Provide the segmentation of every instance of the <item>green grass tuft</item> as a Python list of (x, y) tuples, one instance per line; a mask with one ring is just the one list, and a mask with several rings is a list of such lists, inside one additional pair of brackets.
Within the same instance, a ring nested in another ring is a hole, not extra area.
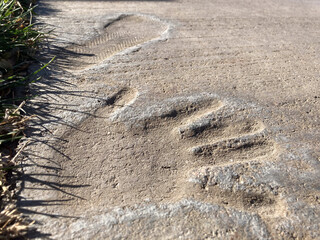
[(0, 147), (1, 151), (0, 154), (1, 158), (0, 165), (0, 239), (9, 239), (21, 236), (25, 233), (29, 225), (16, 210), (13, 198), (12, 186), (10, 185), (11, 177), (16, 170), (15, 162), (20, 151), (15, 154), (15, 148), (19, 139), (23, 137), (23, 132), (26, 122), (33, 116), (27, 116), (23, 110), (24, 101), (15, 97), (15, 90), (17, 86), (27, 86), (39, 71), (46, 67), (47, 64), (32, 74), (28, 74), (28, 68), (36, 52), (38, 45), (45, 35), (32, 24), (33, 8), (30, 0), (0, 0)]

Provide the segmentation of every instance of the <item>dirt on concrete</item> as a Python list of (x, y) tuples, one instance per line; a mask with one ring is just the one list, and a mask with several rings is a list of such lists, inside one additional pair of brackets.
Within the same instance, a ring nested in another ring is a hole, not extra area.
[(319, 116), (320, 110), (319, 54), (320, 2), (285, 0), (277, 1), (207, 1), (39, 1), (39, 20), (55, 28), (56, 37), (50, 40), (50, 54), (57, 54), (57, 60), (41, 81), (33, 86), (32, 91), (39, 95), (31, 105), (38, 117), (29, 133), (31, 142), (24, 152), (23, 165), (25, 172), (21, 182), (19, 201), (20, 209), (36, 221), (37, 232), (30, 233), (31, 237), (55, 239), (318, 239), (320, 235), (320, 146)]

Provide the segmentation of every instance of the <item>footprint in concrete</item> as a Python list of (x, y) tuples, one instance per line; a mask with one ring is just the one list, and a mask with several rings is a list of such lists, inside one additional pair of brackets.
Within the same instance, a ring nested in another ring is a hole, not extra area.
[[(91, 188), (65, 189), (82, 198), (74, 199), (70, 207), (75, 211), (99, 205), (109, 207), (131, 205), (145, 201), (160, 202), (173, 202), (183, 198), (193, 198), (207, 202), (221, 204), (240, 209), (251, 210), (255, 212), (264, 211), (276, 203), (276, 197), (265, 188), (252, 184), (254, 169), (266, 160), (273, 159), (276, 151), (274, 142), (269, 138), (262, 122), (244, 117), (224, 103), (211, 96), (172, 99), (147, 108), (142, 104), (141, 108), (131, 105), (137, 97), (137, 91), (129, 88), (123, 88), (118, 91), (107, 100), (105, 106), (96, 111), (96, 117), (91, 117), (85, 120), (77, 127), (64, 136), (66, 142), (63, 146), (63, 151), (70, 159), (60, 159), (63, 170), (60, 175), (61, 185), (72, 184), (78, 184), (91, 185)], [(69, 196), (58, 193), (60, 198), (69, 198)], [(74, 175), (73, 179), (62, 177)]]
[(86, 68), (96, 65), (102, 62), (106, 59), (114, 55), (127, 49), (160, 37), (167, 29), (167, 25), (159, 20), (147, 16), (137, 15), (127, 15), (123, 14), (105, 24), (99, 36), (84, 42), (82, 44), (68, 48), (70, 55), (67, 60), (67, 64), (68, 68), (80, 70)]

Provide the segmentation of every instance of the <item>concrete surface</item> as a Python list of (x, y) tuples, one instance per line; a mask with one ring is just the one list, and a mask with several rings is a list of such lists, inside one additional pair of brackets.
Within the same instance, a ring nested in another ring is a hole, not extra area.
[(42, 239), (290, 239), (320, 239), (320, 132), (319, 128), (320, 70), (320, 2), (303, 0), (259, 1), (218, 0), (210, 1), (170, 0), (164, 1), (39, 1), (38, 19), (54, 29), (55, 36), (48, 42), (49, 54), (58, 56), (56, 61), (31, 91), (39, 96), (29, 105), (37, 116), (29, 133), (31, 141), (25, 150), (23, 163), (25, 174), (20, 185), (19, 206), (26, 215), (36, 220), (36, 231), (29, 236)]

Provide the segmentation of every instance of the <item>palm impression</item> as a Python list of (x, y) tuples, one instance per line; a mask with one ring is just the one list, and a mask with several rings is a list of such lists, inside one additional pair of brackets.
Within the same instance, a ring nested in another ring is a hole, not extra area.
[[(96, 117), (89, 117), (76, 127), (64, 135), (66, 142), (63, 150), (68, 158), (61, 159), (62, 170), (60, 179), (62, 187), (75, 184), (91, 185), (87, 188), (64, 189), (68, 194), (61, 193), (65, 199), (73, 196), (72, 205), (77, 204), (90, 207), (92, 205), (111, 206), (132, 205), (143, 201), (166, 202), (172, 202), (184, 198), (191, 198), (211, 203), (217, 203), (243, 209), (257, 209), (262, 206), (272, 206), (275, 202), (275, 196), (261, 187), (250, 186), (250, 178), (255, 168), (265, 161), (275, 158), (276, 150), (274, 142), (270, 139), (262, 122), (254, 119), (247, 118), (241, 111), (236, 112), (232, 106), (209, 94), (200, 94), (196, 96), (175, 98), (167, 100), (143, 109), (133, 106), (138, 94), (137, 90), (129, 88), (122, 88), (109, 97), (104, 106), (96, 111)], [(232, 171), (232, 176), (228, 176), (228, 169)]]

